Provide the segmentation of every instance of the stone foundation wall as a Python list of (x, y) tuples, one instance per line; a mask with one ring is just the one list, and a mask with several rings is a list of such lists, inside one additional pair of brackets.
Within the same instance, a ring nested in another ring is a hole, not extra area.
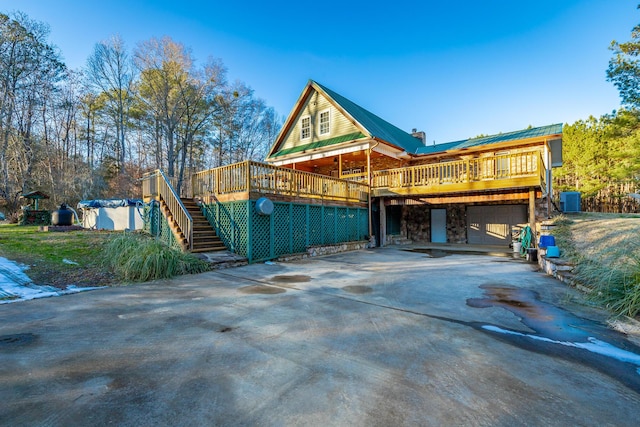
[[(403, 206), (402, 210), (401, 231), (401, 237), (417, 242), (431, 242), (430, 217), (430, 213), (431, 209), (447, 209), (447, 243), (467, 243), (467, 225), (466, 210), (467, 206), (484, 205), (519, 204), (526, 204), (528, 207), (528, 201), (523, 201), (518, 202), (498, 203), (478, 203), (458, 204), (436, 205), (423, 205)], [(538, 198), (536, 201), (536, 218), (538, 224), (542, 221), (547, 219), (547, 202), (546, 198)], [(539, 224), (537, 229), (540, 230)]]
[(447, 213), (447, 243), (467, 243), (466, 230), (466, 205), (452, 204), (447, 205), (429, 205), (403, 206), (402, 212), (401, 232), (402, 236), (413, 241), (422, 242), (431, 242), (430, 213), (431, 209), (446, 209)]
[[(537, 198), (535, 204), (535, 210), (536, 220), (538, 223), (551, 217), (553, 206), (551, 206), (551, 210), (548, 210), (547, 197)], [(537, 230), (540, 230), (539, 226)]]
[(277, 261), (284, 262), (299, 260), (317, 256), (329, 255), (342, 252), (359, 250), (371, 247), (371, 243), (368, 241), (354, 241), (331, 245), (321, 245), (308, 247), (305, 253), (301, 253), (282, 255), (277, 258)]
[(447, 205), (447, 242), (452, 243), (467, 243), (467, 230), (466, 207), (465, 205)]
[(427, 242), (431, 240), (430, 219), (430, 209), (423, 205), (416, 206), (403, 206), (402, 210), (401, 233), (405, 238), (415, 241), (425, 241)]

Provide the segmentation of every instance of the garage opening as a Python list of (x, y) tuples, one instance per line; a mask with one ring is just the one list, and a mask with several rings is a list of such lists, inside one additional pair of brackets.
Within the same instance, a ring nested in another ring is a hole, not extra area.
[(511, 241), (511, 231), (513, 226), (520, 225), (527, 225), (528, 217), (527, 205), (491, 205), (489, 206), (471, 206), (467, 207), (467, 239), (469, 244), (488, 245), (501, 245), (508, 246)]

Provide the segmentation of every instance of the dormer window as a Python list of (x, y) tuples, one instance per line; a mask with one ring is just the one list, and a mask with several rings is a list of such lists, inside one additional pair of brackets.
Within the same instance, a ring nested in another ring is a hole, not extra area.
[(302, 140), (307, 139), (311, 137), (311, 120), (310, 116), (306, 116), (301, 118), (300, 127), (300, 139)]
[(319, 134), (322, 135), (326, 135), (330, 133), (330, 110), (326, 110), (319, 113)]

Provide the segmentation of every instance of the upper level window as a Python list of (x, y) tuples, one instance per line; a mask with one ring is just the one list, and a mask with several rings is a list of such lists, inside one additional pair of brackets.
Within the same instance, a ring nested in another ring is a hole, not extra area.
[(496, 178), (505, 178), (509, 177), (510, 173), (510, 162), (509, 151), (495, 152), (496, 162)]
[(310, 116), (306, 116), (301, 118), (301, 122), (300, 123), (301, 129), (300, 138), (302, 139), (306, 139), (310, 138), (311, 134), (311, 120)]
[(322, 111), (319, 116), (319, 134), (321, 135), (325, 135), (330, 133), (330, 112), (331, 111), (327, 110), (326, 111)]

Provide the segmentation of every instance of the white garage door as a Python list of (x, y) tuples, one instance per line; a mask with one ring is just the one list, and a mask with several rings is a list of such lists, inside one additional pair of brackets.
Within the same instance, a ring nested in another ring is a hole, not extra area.
[(469, 244), (492, 245), (503, 245), (508, 246), (511, 241), (511, 228), (515, 225), (524, 225), (528, 222), (527, 205), (496, 205), (492, 206), (471, 206), (467, 207), (467, 236)]

